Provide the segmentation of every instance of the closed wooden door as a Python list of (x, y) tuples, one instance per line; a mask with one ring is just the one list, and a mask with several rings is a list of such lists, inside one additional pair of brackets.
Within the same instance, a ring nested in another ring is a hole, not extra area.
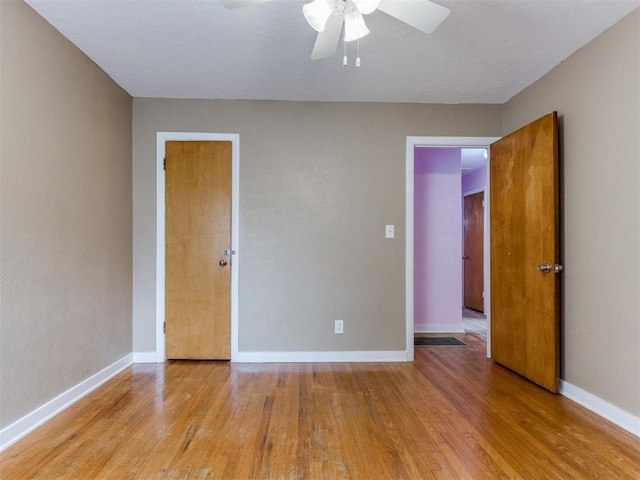
[(464, 293), (463, 298), (465, 307), (479, 311), (484, 313), (484, 262), (483, 258), (484, 252), (484, 191), (464, 197), (463, 235), (464, 250), (463, 259)]
[(491, 338), (492, 356), (495, 361), (553, 392), (558, 391), (559, 363), (559, 277), (554, 268), (559, 263), (558, 234), (558, 173), (557, 116), (555, 111), (490, 145), (490, 241), (491, 263)]
[(167, 359), (230, 359), (230, 315), (231, 297), (230, 256), (225, 256), (225, 250), (231, 250), (231, 142), (221, 141), (168, 141), (166, 145), (165, 189), (166, 201), (165, 236), (166, 243), (165, 264), (165, 346)]

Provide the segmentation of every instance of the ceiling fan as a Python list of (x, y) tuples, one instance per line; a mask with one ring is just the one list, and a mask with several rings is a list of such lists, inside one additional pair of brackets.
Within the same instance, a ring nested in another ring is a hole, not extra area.
[[(451, 9), (428, 0), (314, 0), (303, 6), (303, 13), (307, 21), (318, 33), (311, 56), (312, 60), (327, 58), (335, 56), (344, 24), (344, 41), (347, 42), (360, 39), (369, 33), (363, 18), (377, 9), (425, 33), (432, 33), (448, 15)], [(228, 8), (237, 8), (267, 2), (271, 0), (220, 0)]]

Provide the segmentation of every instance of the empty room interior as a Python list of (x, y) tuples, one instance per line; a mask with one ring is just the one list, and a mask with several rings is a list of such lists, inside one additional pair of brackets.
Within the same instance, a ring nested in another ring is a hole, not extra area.
[[(640, 475), (640, 0), (551, 1), (391, 0), (240, 1), (0, 0), (0, 478), (404, 479), (638, 479)], [(463, 237), (472, 215), (483, 221), (476, 255)], [(482, 166), (466, 167), (465, 148), (485, 158)], [(477, 281), (469, 283), (466, 269), (475, 261)], [(466, 201), (481, 193), (474, 211)]]

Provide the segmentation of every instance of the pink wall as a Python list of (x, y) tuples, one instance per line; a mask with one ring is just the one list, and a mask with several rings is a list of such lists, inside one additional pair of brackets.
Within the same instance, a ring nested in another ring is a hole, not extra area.
[(462, 192), (463, 194), (470, 191), (481, 188), (485, 187), (487, 184), (487, 170), (485, 166), (468, 174), (462, 177)]
[(414, 315), (415, 331), (461, 331), (461, 256), (462, 216), (461, 211), (462, 201), (460, 159), (460, 148), (415, 148), (414, 205)]

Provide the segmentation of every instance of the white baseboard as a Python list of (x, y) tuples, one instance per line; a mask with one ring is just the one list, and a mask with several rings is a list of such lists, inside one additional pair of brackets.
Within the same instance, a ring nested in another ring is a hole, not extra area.
[(465, 333), (464, 326), (461, 322), (458, 324), (444, 324), (422, 325), (414, 325), (414, 333)]
[(56, 397), (0, 431), (0, 451), (2, 451), (53, 417), (73, 404), (132, 364), (133, 362), (133, 354), (128, 354), (119, 360)]
[(133, 352), (133, 363), (157, 363), (156, 352), (154, 351), (150, 351), (146, 352)]
[(234, 361), (240, 363), (281, 363), (324, 362), (408, 362), (408, 355), (407, 351), (341, 351), (319, 352), (254, 352), (240, 351)]
[(640, 417), (634, 415), (602, 399), (567, 382), (561, 380), (560, 385), (560, 394), (570, 399), (633, 434), (640, 437)]

